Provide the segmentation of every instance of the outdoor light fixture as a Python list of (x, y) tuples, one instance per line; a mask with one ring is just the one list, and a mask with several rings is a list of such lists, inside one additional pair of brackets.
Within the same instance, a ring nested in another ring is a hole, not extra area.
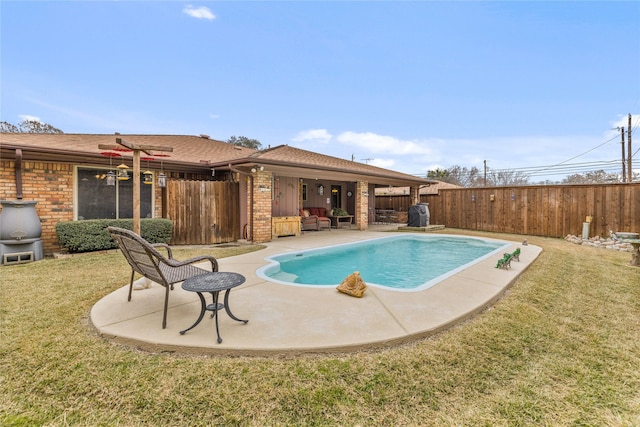
[(122, 164), (116, 167), (119, 169), (119, 170), (117, 174), (117, 180), (122, 181), (128, 180), (130, 178), (128, 172), (129, 167), (124, 164)]
[(324, 193), (324, 187), (321, 183), (320, 185), (318, 185), (317, 189), (318, 195), (321, 195), (321, 197)]
[(116, 180), (116, 175), (113, 171), (109, 171), (106, 175), (106, 185), (109, 186), (115, 186)]
[(256, 173), (258, 171), (264, 171), (264, 166), (257, 166), (257, 165), (251, 169), (252, 174), (253, 173)]
[(164, 174), (163, 163), (161, 158), (161, 170), (158, 176), (158, 187), (163, 188), (165, 188), (167, 183), (167, 176)]

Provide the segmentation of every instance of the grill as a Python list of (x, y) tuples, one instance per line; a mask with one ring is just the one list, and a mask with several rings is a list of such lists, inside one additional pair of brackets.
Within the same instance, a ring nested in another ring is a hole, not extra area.
[(36, 201), (28, 201), (17, 200), (13, 201), (0, 201), (2, 208), (0, 215), (0, 264), (17, 264), (39, 260), (44, 258), (41, 236), (42, 232), (40, 221), (35, 209)]
[(411, 206), (408, 211), (408, 227), (424, 227), (429, 225), (430, 215), (428, 205), (428, 203), (422, 203), (415, 205)]

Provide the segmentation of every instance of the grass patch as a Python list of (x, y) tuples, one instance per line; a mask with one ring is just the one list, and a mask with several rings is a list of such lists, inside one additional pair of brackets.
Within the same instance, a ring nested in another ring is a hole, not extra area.
[[(1, 385), (0, 424), (12, 426), (51, 425), (391, 425), (640, 425), (640, 270), (626, 266), (630, 254), (570, 244), (563, 240), (530, 237), (528, 242), (543, 247), (543, 253), (495, 306), (471, 320), (427, 340), (384, 351), (324, 357), (278, 358), (189, 357), (137, 352), (98, 338), (88, 327), (88, 314), (94, 302), (128, 282), (129, 268), (120, 253), (92, 254), (0, 268)], [(520, 240), (522, 236), (445, 230), (454, 233)], [(202, 249), (176, 248), (175, 257), (181, 259), (206, 252)], [(212, 255), (222, 259), (247, 248), (210, 249)]]

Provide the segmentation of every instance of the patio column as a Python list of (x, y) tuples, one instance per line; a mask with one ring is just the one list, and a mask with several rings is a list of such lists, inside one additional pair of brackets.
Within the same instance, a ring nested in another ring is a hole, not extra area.
[(415, 205), (419, 203), (420, 203), (419, 186), (411, 186), (410, 189), (410, 194), (411, 206)]
[(368, 215), (369, 197), (369, 193), (368, 182), (364, 181), (357, 181), (356, 186), (355, 197), (355, 218), (356, 226), (358, 230), (364, 230), (368, 229)]
[(271, 223), (272, 215), (272, 173), (268, 171), (258, 171), (253, 174), (253, 187), (251, 190), (253, 194), (253, 205), (249, 208), (253, 210), (253, 220), (252, 224), (253, 242), (258, 243), (262, 243), (271, 241), (272, 235), (272, 227)]

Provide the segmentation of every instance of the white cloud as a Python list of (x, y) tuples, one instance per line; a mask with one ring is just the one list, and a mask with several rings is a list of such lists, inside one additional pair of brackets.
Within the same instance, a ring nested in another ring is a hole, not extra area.
[(294, 137), (291, 140), (295, 142), (299, 142), (312, 141), (316, 142), (327, 143), (331, 140), (332, 136), (326, 129), (311, 129), (309, 130), (301, 131)]
[(363, 148), (372, 153), (382, 153), (400, 155), (418, 154), (423, 155), (432, 154), (432, 149), (425, 143), (420, 143), (413, 141), (402, 140), (391, 136), (380, 135), (370, 132), (357, 133), (355, 132), (347, 131), (340, 134), (337, 139), (340, 143), (351, 146), (355, 146)]
[[(300, 132), (291, 140), (299, 144), (304, 149), (410, 174), (418, 174), (423, 177), (429, 170), (437, 168), (446, 169), (455, 165), (469, 168), (476, 167), (482, 171), (486, 159), (488, 169), (516, 169), (531, 168), (544, 171), (562, 163), (593, 162), (615, 160), (619, 154), (619, 138), (603, 145), (609, 138), (604, 139), (598, 136), (580, 135), (547, 136), (543, 135), (523, 136), (484, 137), (469, 139), (455, 139), (431, 138), (408, 140), (395, 136), (377, 134), (373, 132), (362, 132), (346, 131), (333, 135), (326, 129), (308, 129)], [(633, 115), (633, 124), (638, 124), (638, 115)], [(532, 179), (532, 183), (541, 177), (536, 175)], [(622, 116), (618, 122), (622, 125)], [(614, 135), (619, 132), (611, 131)], [(541, 178), (548, 178), (547, 174)]]
[(30, 121), (34, 121), (39, 122), (42, 120), (38, 117), (29, 115), (19, 115), (19, 116), (21, 120)]
[(220, 118), (221, 116), (217, 114), (210, 114), (210, 118), (216, 120)]
[(368, 164), (379, 167), (388, 169), (392, 169), (395, 164), (395, 161), (390, 159), (382, 159), (376, 158), (368, 161)]
[(187, 5), (183, 10), (183, 14), (184, 13), (192, 17), (199, 19), (203, 19), (212, 20), (216, 18), (216, 17), (208, 7), (201, 6), (197, 8), (191, 5)]

